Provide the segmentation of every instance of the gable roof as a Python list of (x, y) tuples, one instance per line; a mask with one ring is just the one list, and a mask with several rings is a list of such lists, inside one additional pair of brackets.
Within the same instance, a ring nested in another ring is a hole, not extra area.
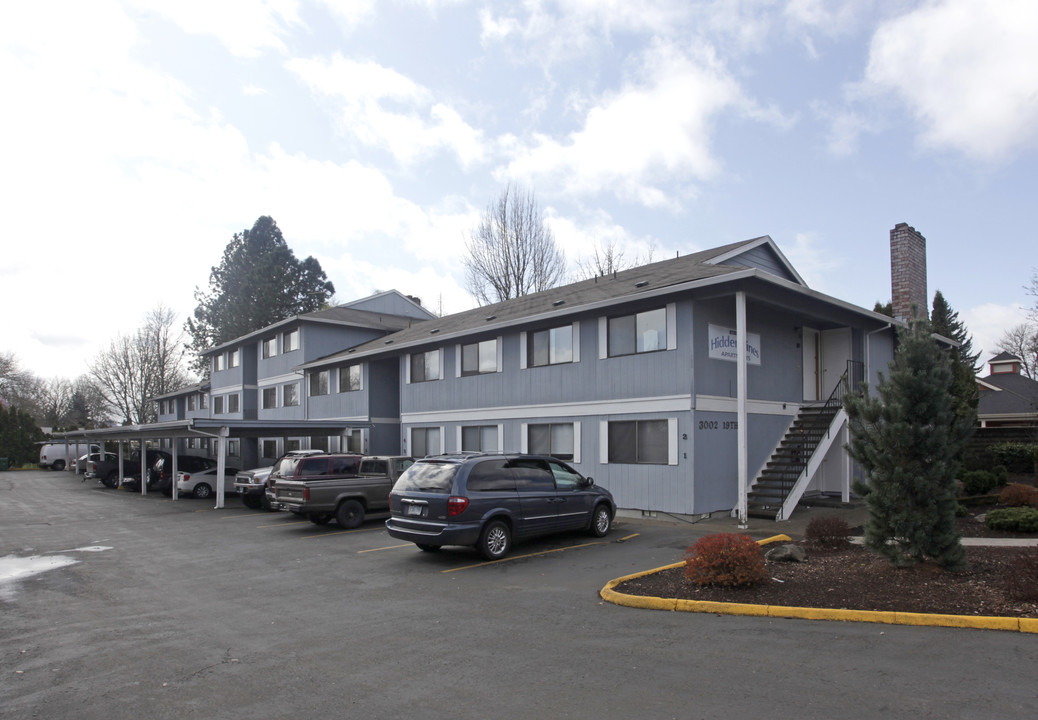
[(1038, 414), (1038, 381), (1015, 373), (1002, 373), (990, 375), (977, 381), (981, 385), (978, 403), (978, 416), (1013, 414)]

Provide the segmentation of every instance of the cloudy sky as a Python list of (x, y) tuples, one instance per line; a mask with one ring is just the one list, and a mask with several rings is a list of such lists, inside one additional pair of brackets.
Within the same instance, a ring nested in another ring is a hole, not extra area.
[(393, 287), (447, 313), (472, 307), (461, 266), (466, 237), (486, 205), (511, 180), (532, 188), (573, 269), (599, 243), (616, 242), (629, 258), (665, 258), (768, 233), (813, 288), (865, 307), (890, 299), (889, 230), (905, 221), (927, 237), (930, 297), (939, 288), (966, 322), (984, 356), (1034, 301), (1023, 289), (1037, 265), (1038, 5), (1034, 0), (736, 0), (636, 2), (615, 0), (497, 2), (456, 0), (105, 0), (3, 3), (0, 14), (0, 197), (4, 225), (0, 280), (4, 332), (0, 347), (41, 377), (77, 377), (117, 333), (130, 333), (160, 304), (188, 317), (229, 239), (264, 214), (274, 217), (297, 257), (316, 256), (333, 282), (340, 303)]

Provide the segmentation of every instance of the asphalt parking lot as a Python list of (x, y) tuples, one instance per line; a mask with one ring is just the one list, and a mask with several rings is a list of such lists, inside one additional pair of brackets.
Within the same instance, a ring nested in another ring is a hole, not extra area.
[(1033, 718), (1038, 712), (1034, 673), (1038, 642), (1029, 634), (720, 616), (635, 610), (604, 603), (597, 593), (612, 578), (677, 561), (694, 539), (716, 527), (620, 519), (604, 540), (573, 534), (517, 545), (506, 560), (487, 564), (473, 550), (449, 548), (432, 555), (390, 538), (376, 518), (351, 532), (313, 525), (288, 514), (248, 511), (232, 497), (222, 511), (203, 501), (113, 491), (60, 472), (0, 472), (0, 559), (8, 563), (73, 562), (18, 580), (0, 580), (0, 718), (352, 718), (713, 718), (722, 717), (815, 718), (850, 717)]

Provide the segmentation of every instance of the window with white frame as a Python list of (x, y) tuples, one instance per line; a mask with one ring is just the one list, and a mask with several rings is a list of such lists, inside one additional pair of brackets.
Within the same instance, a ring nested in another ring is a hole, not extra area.
[(226, 357), (224, 353), (219, 353), (214, 356), (214, 371), (221, 371), (225, 369)]
[(240, 439), (232, 438), (227, 440), (227, 453), (229, 457), (240, 457), (241, 453), (240, 448)]
[(273, 357), (277, 355), (277, 340), (276, 336), (274, 337), (267, 338), (262, 341), (262, 347), (261, 352), (264, 359)]
[(208, 409), (209, 404), (208, 400), (209, 398), (208, 394), (203, 393), (199, 395), (199, 409)]
[(216, 396), (213, 400), (213, 412), (218, 415), (224, 413), (224, 400), (223, 396)]
[(415, 353), (410, 355), (410, 382), (415, 383), (438, 380), (442, 378), (440, 363), (440, 352), (438, 349), (429, 351), (422, 353)]
[(282, 386), (282, 404), (284, 407), (299, 406), (299, 400), (298, 383), (291, 383)]
[(411, 456), (417, 458), (438, 454), (442, 452), (441, 432), (439, 427), (417, 427), (411, 429)]
[(302, 449), (302, 444), (300, 439), (296, 438), (290, 438), (285, 440), (285, 452), (289, 452), (298, 450)]
[(670, 460), (670, 436), (668, 419), (660, 420), (614, 421), (608, 422), (608, 449), (607, 458), (609, 463), (626, 464), (668, 464)]
[(467, 376), (498, 372), (498, 342), (496, 338), (475, 343), (466, 344), (461, 346), (461, 376)]
[(278, 457), (278, 441), (275, 439), (264, 439), (261, 443), (261, 458), (274, 458)]
[(461, 428), (461, 451), (484, 452), (500, 452), (498, 425), (488, 425), (486, 426), (465, 426)]
[(664, 350), (668, 348), (667, 335), (668, 320), (666, 307), (608, 319), (608, 356), (612, 357)]
[(240, 348), (232, 350), (228, 354), (228, 367), (232, 368), (236, 367), (240, 365)]
[(227, 396), (227, 413), (236, 413), (240, 412), (240, 395), (236, 393)]
[(352, 453), (363, 453), (363, 431), (359, 429), (349, 430), (342, 438), (341, 445), (343, 452)]
[(574, 329), (572, 324), (544, 330), (527, 333), (527, 367), (534, 367), (574, 362)]
[(328, 395), (330, 390), (329, 386), (330, 382), (330, 371), (325, 370), (313, 371), (308, 374), (309, 386), (309, 397)]
[(187, 410), (191, 411), (195, 410), (196, 402), (196, 396), (193, 394), (187, 396)]
[(575, 456), (575, 428), (574, 423), (547, 423), (543, 424), (531, 424), (527, 426), (527, 447), (529, 453), (534, 454), (549, 455), (564, 460), (573, 460)]
[(262, 389), (262, 409), (273, 409), (277, 407), (277, 387), (267, 387)]
[(282, 352), (285, 353), (291, 352), (299, 349), (299, 330), (297, 329), (296, 329), (283, 333), (282, 340)]
[(339, 392), (361, 391), (362, 387), (362, 382), (361, 365), (355, 364), (339, 368)]

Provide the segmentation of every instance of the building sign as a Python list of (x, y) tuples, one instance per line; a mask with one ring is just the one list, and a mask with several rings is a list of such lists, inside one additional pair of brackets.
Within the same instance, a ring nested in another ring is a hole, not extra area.
[[(709, 324), (708, 328), (709, 358), (736, 362), (738, 358), (737, 347), (737, 330)], [(761, 365), (760, 334), (747, 333), (746, 355), (748, 364), (755, 365)]]

